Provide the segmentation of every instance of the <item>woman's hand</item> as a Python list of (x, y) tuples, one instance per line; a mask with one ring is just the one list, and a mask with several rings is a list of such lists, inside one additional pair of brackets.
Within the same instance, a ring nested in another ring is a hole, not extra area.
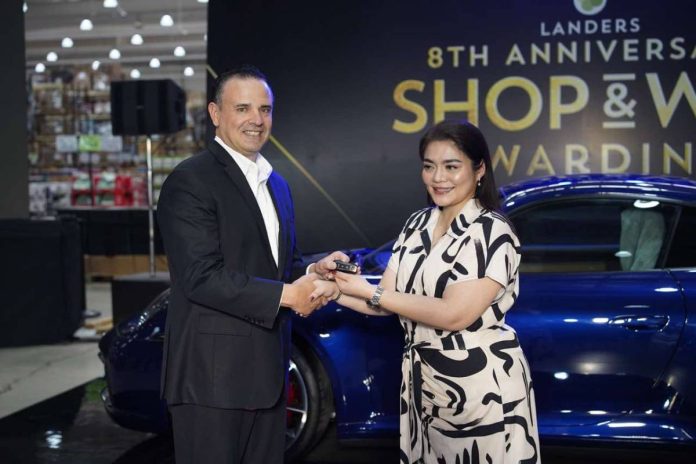
[(374, 286), (368, 283), (365, 278), (360, 276), (342, 272), (335, 272), (335, 281), (342, 293), (362, 299), (367, 299), (371, 297), (374, 292)]
[(344, 253), (340, 251), (335, 251), (311, 266), (310, 270), (318, 274), (322, 279), (329, 280), (333, 280), (336, 270), (335, 260), (341, 260), (339, 261), (349, 262), (350, 258)]

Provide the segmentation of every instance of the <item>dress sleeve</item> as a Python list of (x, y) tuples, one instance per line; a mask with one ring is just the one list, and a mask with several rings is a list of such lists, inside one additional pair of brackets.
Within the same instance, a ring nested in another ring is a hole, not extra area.
[(392, 254), (387, 264), (387, 268), (392, 270), (395, 273), (397, 273), (400, 261), (402, 254), (403, 245), (405, 238), (405, 227), (396, 239), (392, 248)]
[(401, 259), (407, 250), (405, 243), (411, 235), (415, 232), (417, 228), (421, 227), (427, 222), (430, 217), (431, 212), (431, 208), (425, 208), (414, 213), (409, 217), (394, 243), (392, 250), (392, 255), (386, 267), (396, 273), (398, 269)]
[(451, 282), (457, 282), (488, 277), (497, 282), (505, 289), (516, 282), (520, 260), (520, 251), (519, 242), (511, 227), (506, 221), (493, 217), (476, 224), (469, 235), (464, 238), (465, 242), (457, 254), (456, 261), (452, 269)]

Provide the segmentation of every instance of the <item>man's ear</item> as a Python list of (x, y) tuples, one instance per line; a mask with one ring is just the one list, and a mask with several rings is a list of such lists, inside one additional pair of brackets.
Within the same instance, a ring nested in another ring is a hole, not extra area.
[(219, 109), (216, 103), (214, 102), (209, 102), (208, 106), (208, 110), (209, 114), (214, 126), (217, 127), (219, 126)]

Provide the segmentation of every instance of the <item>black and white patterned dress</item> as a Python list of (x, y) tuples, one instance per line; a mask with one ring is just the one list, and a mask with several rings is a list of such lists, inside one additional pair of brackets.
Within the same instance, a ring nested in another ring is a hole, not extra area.
[(441, 298), (447, 285), (487, 276), (503, 286), (492, 305), (466, 330), (452, 332), (438, 329), (401, 317), (401, 323), (405, 333), (405, 348), (402, 367), (400, 441), (401, 463), (464, 464), (540, 463), (539, 445), (533, 389), (528, 365), (514, 330), (505, 323), (505, 313), (513, 304), (519, 291), (518, 274), (520, 260), (519, 241), (507, 220), (498, 213), (483, 210), (473, 198), (466, 203), (445, 234), (432, 246), (431, 238), (441, 210), (437, 207), (421, 210), (411, 216), (399, 236), (388, 266), (397, 274), (396, 285), (397, 291)]

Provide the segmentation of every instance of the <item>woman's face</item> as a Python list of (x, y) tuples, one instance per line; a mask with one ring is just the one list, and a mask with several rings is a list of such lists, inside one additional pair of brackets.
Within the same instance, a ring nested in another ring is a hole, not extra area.
[(473, 170), (471, 161), (451, 140), (432, 141), (426, 148), (423, 159), (422, 178), (429, 194), (435, 204), (444, 209), (456, 208), (458, 210), (470, 199), (474, 197), (477, 182), (485, 172), (485, 166), (483, 162), (478, 170)]

